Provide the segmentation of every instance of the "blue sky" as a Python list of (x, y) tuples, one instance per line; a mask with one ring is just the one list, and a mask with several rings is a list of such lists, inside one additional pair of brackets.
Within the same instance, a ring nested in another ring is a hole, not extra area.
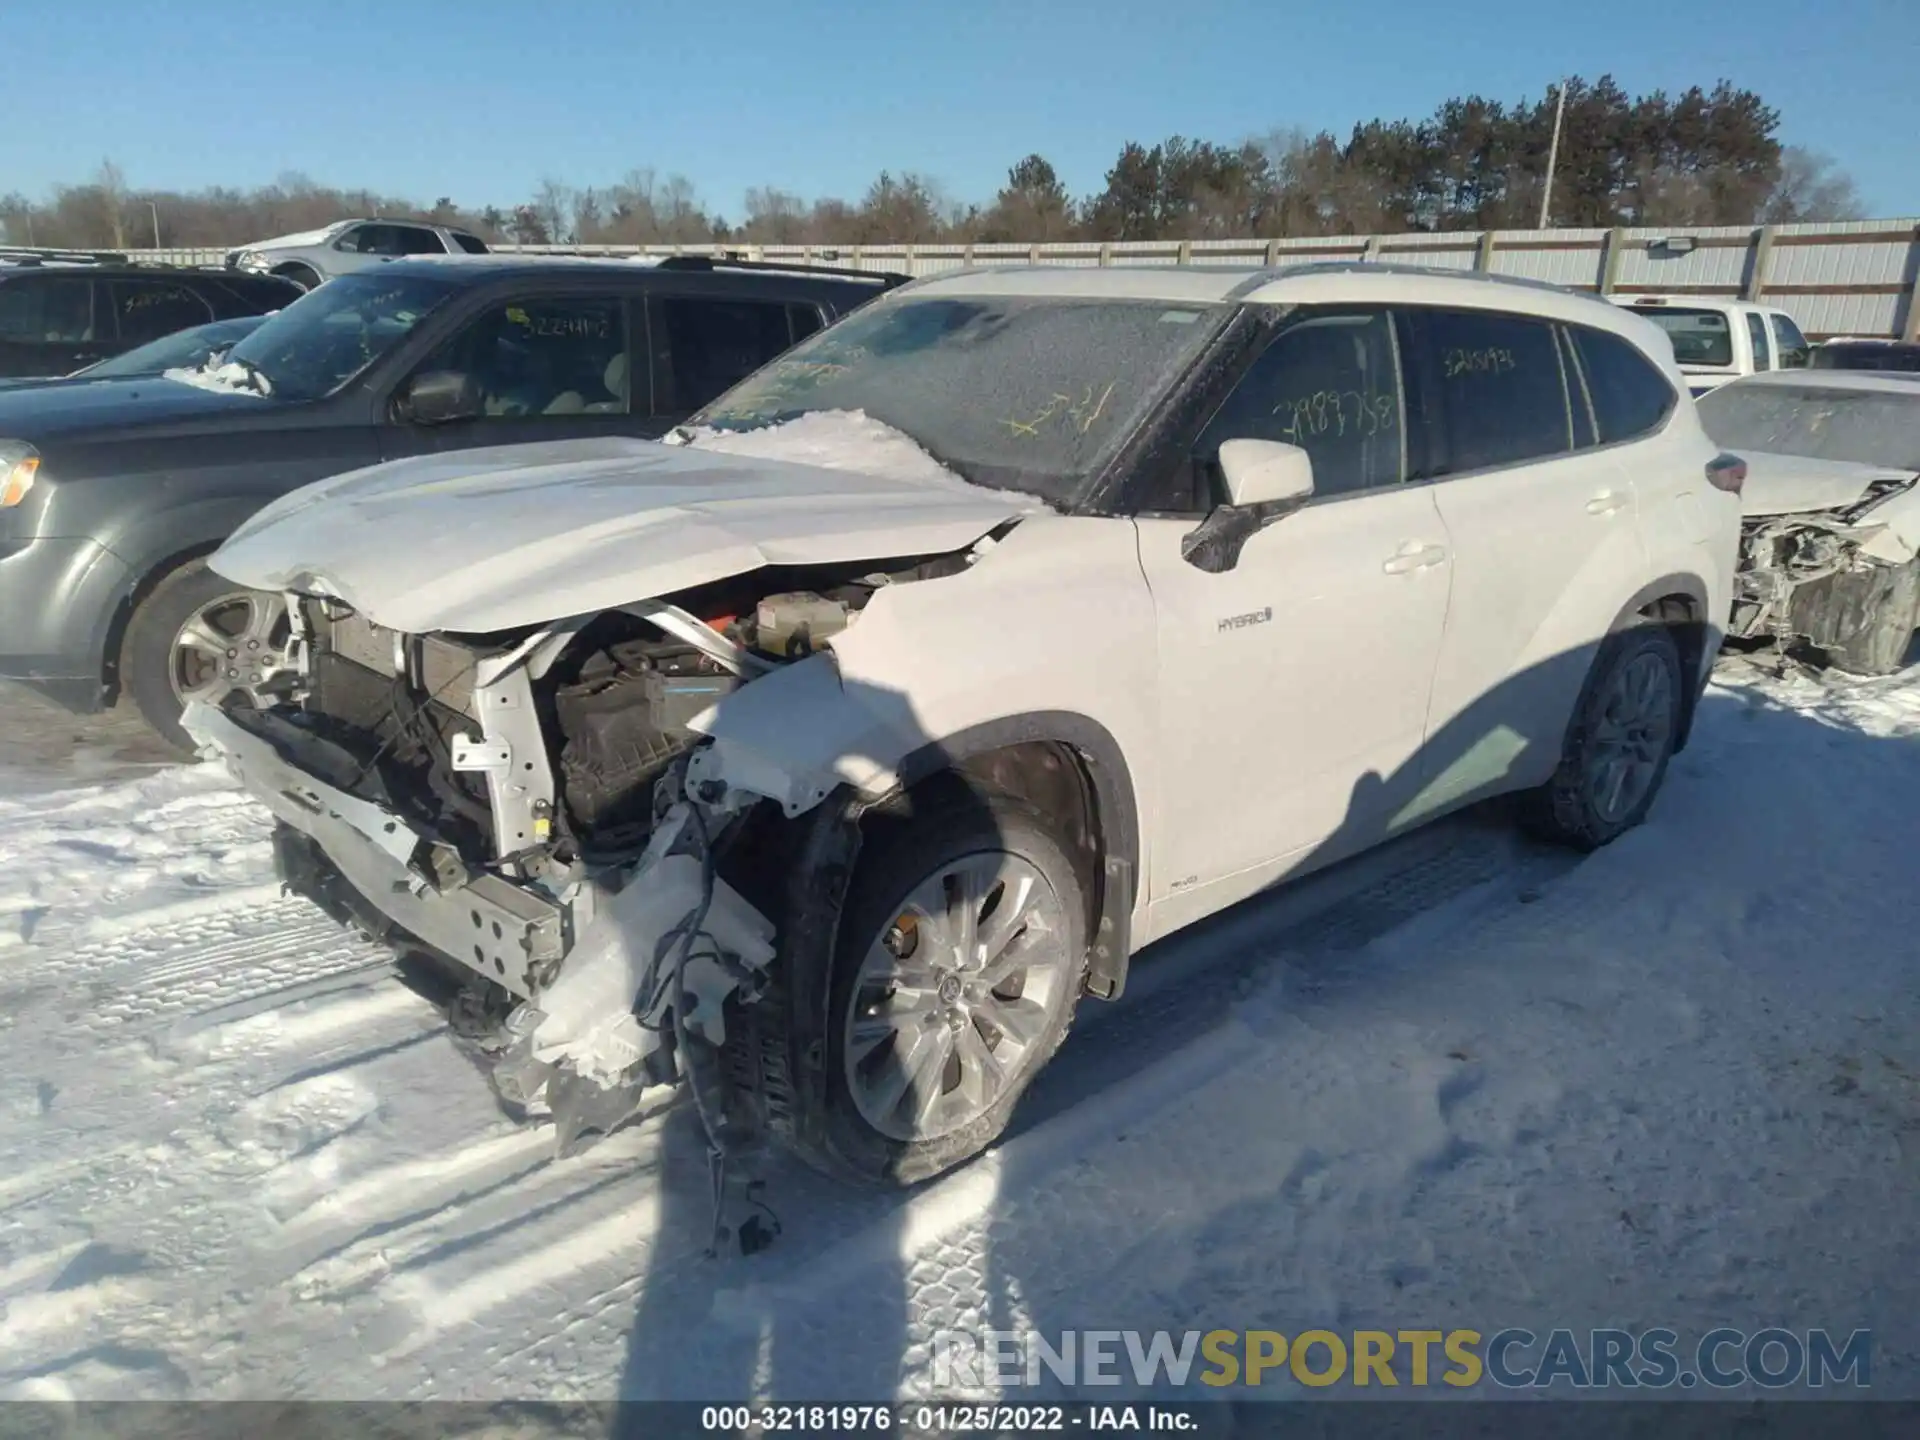
[(1292, 125), (1343, 133), (1357, 118), (1424, 116), (1447, 95), (1537, 96), (1562, 73), (1613, 74), (1632, 93), (1733, 79), (1782, 111), (1782, 139), (1828, 152), (1855, 176), (1872, 215), (1920, 215), (1920, 0), (1154, 0), (972, 0), (945, 4), (732, 0), (725, 4), (490, 0), (329, 0), (317, 5), (158, 5), (149, 0), (1, 0), (7, 51), (19, 60), (0, 142), (0, 189), (40, 195), (57, 182), (84, 179), (111, 156), (134, 186), (178, 189), (262, 184), (295, 169), (320, 181), (475, 206), (523, 201), (546, 175), (577, 185), (610, 183), (635, 167), (689, 175), (706, 203), (736, 221), (749, 185), (855, 198), (881, 169), (922, 171), (955, 198), (988, 199), (1015, 160), (1035, 149), (1051, 159), (1076, 195), (1097, 188), (1122, 143), (1174, 134), (1230, 142)]

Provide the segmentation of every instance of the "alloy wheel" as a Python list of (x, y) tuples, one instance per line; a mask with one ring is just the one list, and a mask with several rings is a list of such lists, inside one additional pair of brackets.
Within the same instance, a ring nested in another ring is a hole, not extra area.
[(169, 664), (169, 677), (175, 694), (182, 704), (196, 700), (216, 706), (235, 694), (244, 694), (256, 708), (271, 704), (270, 682), (291, 669), (291, 629), (284, 599), (276, 594), (236, 590), (203, 606), (177, 631)]
[(1587, 793), (1598, 815), (1608, 823), (1616, 823), (1633, 812), (1651, 790), (1674, 733), (1675, 699), (1672, 671), (1661, 653), (1642, 652), (1612, 674), (1591, 738), (1587, 758)]
[(987, 1113), (1037, 1062), (1064, 1009), (1073, 1003), (1074, 958), (1068, 952), (1070, 931), (1057, 894), (1037, 867), (1013, 853), (992, 849), (948, 861), (912, 887), (868, 946), (844, 1018), (844, 1073), (855, 1104), (868, 1125), (892, 1139), (911, 1142), (935, 1139), (971, 1124)]

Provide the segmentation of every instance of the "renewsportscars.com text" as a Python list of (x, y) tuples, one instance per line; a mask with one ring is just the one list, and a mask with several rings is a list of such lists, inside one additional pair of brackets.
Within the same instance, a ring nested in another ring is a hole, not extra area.
[(1467, 1387), (1615, 1389), (1864, 1388), (1871, 1384), (1871, 1331), (1715, 1329), (1687, 1342), (1672, 1329), (1556, 1329), (1543, 1333), (1509, 1327), (1489, 1334), (1470, 1329), (1355, 1330), (1156, 1332), (1097, 1330), (1055, 1332), (935, 1331), (931, 1382), (940, 1393), (1051, 1384), (1071, 1387), (1248, 1386), (1294, 1384), (1308, 1386)]

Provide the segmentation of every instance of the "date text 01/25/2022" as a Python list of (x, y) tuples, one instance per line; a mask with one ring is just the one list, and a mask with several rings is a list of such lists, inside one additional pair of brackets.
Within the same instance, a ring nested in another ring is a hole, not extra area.
[(1127, 1404), (1027, 1405), (948, 1403), (919, 1403), (895, 1405), (726, 1405), (702, 1407), (701, 1430), (713, 1433), (812, 1433), (837, 1434), (899, 1431), (906, 1434), (1002, 1434), (1010, 1432), (1136, 1431), (1189, 1432), (1199, 1429), (1198, 1419), (1181, 1407)]

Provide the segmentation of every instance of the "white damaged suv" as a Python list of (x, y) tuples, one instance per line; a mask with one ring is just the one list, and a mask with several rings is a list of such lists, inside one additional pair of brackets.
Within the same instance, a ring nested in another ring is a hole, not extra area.
[(458, 973), (499, 1087), (571, 1135), (617, 1125), (646, 1086), (686, 1079), (721, 1148), (770, 1133), (815, 1163), (852, 1178), (912, 1183), (983, 1149), (1064, 1035), (1081, 995), (1118, 996), (1134, 952), (1204, 916), (1478, 799), (1514, 791), (1534, 825), (1581, 848), (1603, 845), (1643, 818), (1690, 724), (1731, 608), (1744, 468), (1707, 439), (1663, 335), (1630, 311), (1546, 286), (1371, 264), (1280, 269), (1012, 269), (954, 273), (906, 286), (807, 341), (725, 394), (666, 444), (608, 439), (453, 453), (384, 464), (296, 491), (243, 526), (211, 562), (232, 581), (289, 596), (297, 663), (276, 706), (190, 707), (184, 724), (275, 813), (281, 876), (336, 916)]

